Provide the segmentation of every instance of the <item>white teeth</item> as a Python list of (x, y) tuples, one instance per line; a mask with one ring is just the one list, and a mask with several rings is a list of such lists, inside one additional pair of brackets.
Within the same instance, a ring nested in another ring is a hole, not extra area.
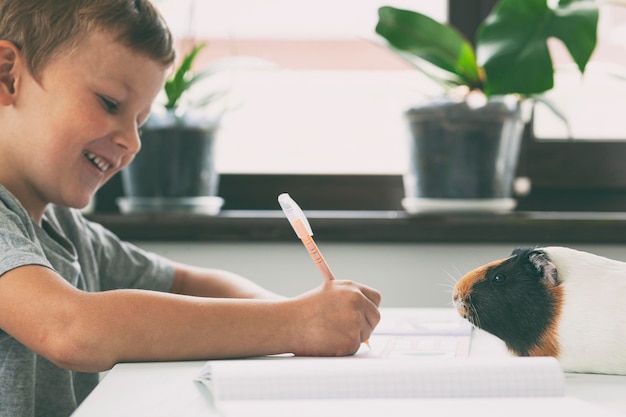
[(110, 168), (110, 164), (108, 163), (102, 158), (88, 151), (85, 151), (84, 154), (100, 171), (105, 172)]

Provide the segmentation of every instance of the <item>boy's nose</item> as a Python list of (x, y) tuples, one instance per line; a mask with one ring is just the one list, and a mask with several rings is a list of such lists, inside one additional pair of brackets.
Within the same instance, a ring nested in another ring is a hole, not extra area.
[(141, 142), (139, 130), (136, 126), (132, 126), (118, 133), (115, 137), (115, 143), (119, 146), (125, 149), (128, 153), (135, 154), (140, 150), (141, 146)]

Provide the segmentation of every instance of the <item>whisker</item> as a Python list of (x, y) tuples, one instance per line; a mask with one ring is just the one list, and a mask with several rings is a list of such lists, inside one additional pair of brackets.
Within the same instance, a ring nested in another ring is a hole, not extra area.
[(468, 299), (466, 305), (470, 308), (472, 312), (471, 316), (473, 319), (472, 321), (475, 326), (479, 328), (482, 328), (481, 319), (476, 308), (471, 300), (471, 295), (472, 294), (468, 295)]
[(454, 265), (452, 265), (455, 271), (457, 276), (460, 277), (461, 277), (465, 274), (464, 273), (460, 271), (462, 270), (459, 270), (458, 266)]
[(447, 277), (447, 280), (446, 285), (452, 288), (455, 286), (459, 279), (460, 279), (458, 274), (455, 275), (444, 269), (443, 271)]
[(463, 274), (461, 273), (455, 265), (451, 265), (454, 270), (455, 271), (451, 272), (445, 269), (442, 269), (443, 271), (449, 278), (455, 282), (458, 281)]

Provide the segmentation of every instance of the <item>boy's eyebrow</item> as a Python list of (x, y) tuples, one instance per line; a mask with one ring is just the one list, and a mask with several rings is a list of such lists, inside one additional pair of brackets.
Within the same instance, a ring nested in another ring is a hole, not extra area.
[[(110, 93), (116, 97), (113, 97), (118, 100), (122, 99), (126, 99), (130, 95), (135, 95), (137, 94), (129, 83), (117, 77), (106, 75), (96, 76), (95, 81), (104, 83), (101, 88), (111, 89)], [(125, 97), (118, 97), (123, 96)]]

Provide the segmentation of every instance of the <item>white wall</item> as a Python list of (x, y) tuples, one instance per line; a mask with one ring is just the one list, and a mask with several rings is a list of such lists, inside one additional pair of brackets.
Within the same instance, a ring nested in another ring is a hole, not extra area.
[[(358, 281), (376, 288), (382, 293), (384, 307), (450, 307), (451, 287), (464, 273), (487, 262), (508, 256), (513, 248), (521, 245), (505, 244), (438, 244), (330, 243), (320, 242), (318, 246), (338, 279), (348, 279)], [(137, 242), (141, 247), (161, 254), (176, 260), (202, 266), (216, 267), (239, 273), (272, 290), (288, 296), (296, 295), (321, 284), (322, 277), (303, 246), (297, 240), (292, 243), (183, 243)], [(626, 261), (626, 246), (606, 245), (569, 245), (573, 247), (616, 259)]]

